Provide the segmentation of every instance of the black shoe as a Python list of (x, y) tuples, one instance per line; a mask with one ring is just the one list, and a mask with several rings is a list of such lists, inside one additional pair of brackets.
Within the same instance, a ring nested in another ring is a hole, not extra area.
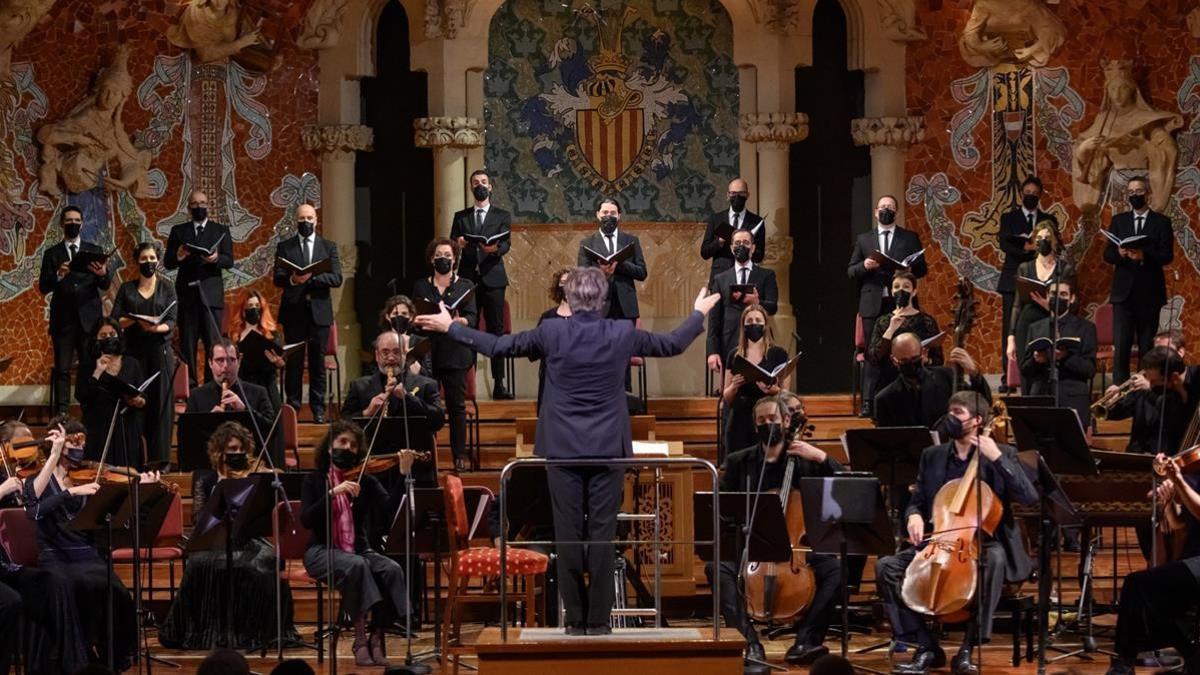
[(830, 650), (823, 645), (807, 645), (800, 642), (795, 642), (788, 650), (785, 655), (785, 661), (790, 664), (795, 665), (806, 665), (810, 664), (819, 658), (828, 654)]
[(871, 405), (867, 404), (863, 404), (861, 408), (859, 413), (859, 417), (864, 418), (870, 418), (872, 415)]
[(946, 663), (946, 654), (940, 647), (929, 648), (920, 646), (914, 654), (910, 663), (896, 666), (892, 671), (901, 675), (926, 675), (930, 669), (943, 668)]
[(1116, 656), (1110, 658), (1110, 665), (1105, 675), (1134, 675), (1136, 659), (1127, 659)]
[(567, 624), (565, 628), (565, 634), (569, 636), (583, 636), (587, 635), (587, 628), (582, 624)]
[(324, 411), (313, 411), (313, 423), (321, 425), (326, 424), (327, 420)]
[(467, 460), (459, 458), (455, 458), (454, 461), (455, 473), (463, 473), (469, 470), (469, 464)]
[(586, 629), (586, 634), (590, 636), (595, 636), (612, 635), (612, 627), (608, 624), (599, 624), (597, 625), (588, 625)]
[(508, 391), (503, 382), (498, 381), (495, 385), (492, 394), (492, 400), (510, 400), (514, 399), (514, 394)]
[(769, 672), (769, 668), (765, 666), (766, 660), (765, 651), (761, 642), (756, 640), (747, 644), (744, 665), (744, 672), (749, 673)]
[(954, 675), (976, 675), (979, 671), (978, 667), (971, 662), (971, 649), (960, 649), (953, 659), (951, 665), (951, 670)]

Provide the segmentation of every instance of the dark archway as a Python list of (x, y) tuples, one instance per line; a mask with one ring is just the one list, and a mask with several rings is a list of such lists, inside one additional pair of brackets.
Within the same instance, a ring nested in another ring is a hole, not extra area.
[(362, 326), (363, 347), (369, 345), (376, 335), (376, 318), (386, 298), (395, 293), (409, 294), (413, 281), (425, 271), (423, 248), (433, 236), (434, 193), (432, 151), (414, 146), (413, 120), (428, 115), (427, 74), (411, 71), (408, 16), (399, 2), (388, 2), (383, 7), (376, 29), (376, 76), (361, 79), (363, 122), (374, 130), (374, 152), (357, 154), (356, 167), (358, 269), (355, 288), (355, 309)]
[(855, 146), (850, 133), (851, 119), (863, 116), (864, 74), (847, 69), (847, 20), (838, 0), (819, 0), (813, 14), (813, 66), (795, 70), (796, 110), (809, 115), (809, 138), (791, 146), (789, 196), (794, 255), (790, 273), (792, 300), (804, 363), (804, 375), (798, 379), (801, 392), (850, 391), (851, 359), (857, 302), (852, 281), (847, 277), (846, 268), (854, 237), (870, 215), (870, 151)]

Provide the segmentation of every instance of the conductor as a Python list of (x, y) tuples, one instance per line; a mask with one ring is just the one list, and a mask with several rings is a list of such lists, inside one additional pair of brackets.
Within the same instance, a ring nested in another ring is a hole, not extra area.
[[(704, 317), (720, 298), (702, 289), (695, 300), (693, 312), (670, 334), (658, 334), (635, 329), (632, 322), (605, 318), (603, 314), (610, 283), (598, 268), (576, 268), (569, 271), (564, 291), (573, 315), (568, 320), (544, 322), (532, 330), (500, 337), (455, 324), (444, 306), (440, 314), (416, 317), (414, 324), (425, 330), (444, 332), (452, 339), (490, 357), (541, 354), (546, 365), (544, 390), (534, 454), (549, 459), (583, 459), (626, 458), (632, 456), (631, 431), (624, 390), (624, 372), (631, 356), (664, 357), (679, 355), (704, 330)], [(556, 541), (565, 542), (591, 541), (586, 558), (581, 544), (558, 544), (558, 575), (568, 635), (602, 635), (610, 633), (609, 619), (614, 597), (612, 575), (617, 511), (621, 500), (624, 470), (599, 463), (595, 466), (548, 467), (547, 476), (552, 505)]]

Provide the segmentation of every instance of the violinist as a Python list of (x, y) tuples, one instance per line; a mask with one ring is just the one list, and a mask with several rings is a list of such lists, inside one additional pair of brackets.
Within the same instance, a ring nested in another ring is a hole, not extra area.
[[(1194, 642), (1194, 619), (1187, 616), (1200, 604), (1200, 479), (1195, 473), (1184, 474), (1176, 463), (1166, 463), (1166, 478), (1158, 487), (1160, 503), (1178, 502), (1182, 504), (1187, 536), (1181, 559), (1127, 575), (1122, 584), (1114, 645), (1115, 655), (1111, 659), (1108, 675), (1133, 675), (1139, 652), (1169, 647), (1177, 649), (1184, 659), (1184, 672), (1190, 675), (1200, 674), (1200, 650)], [(1160, 462), (1166, 456), (1159, 455)]]
[[(160, 641), (166, 647), (178, 649), (210, 649), (219, 644), (249, 650), (260, 648), (276, 637), (274, 549), (264, 538), (254, 538), (234, 552), (232, 574), (225, 573), (225, 551), (203, 551), (190, 554), (182, 581), (159, 635)], [(256, 444), (250, 431), (236, 422), (226, 422), (217, 427), (206, 446), (211, 468), (194, 471), (192, 476), (193, 522), (204, 513), (206, 505), (219, 481), (246, 477), (259, 468)], [(239, 600), (227, 637), (220, 634), (227, 621), (222, 617), (224, 590), (227, 584), (233, 584), (232, 596)], [(293, 634), (291, 597), (285, 585), (283, 599), (284, 635)]]
[(398, 506), (375, 476), (364, 472), (356, 479), (350, 479), (349, 473), (364, 462), (367, 449), (363, 431), (350, 421), (338, 420), (331, 423), (329, 432), (315, 451), (316, 470), (306, 476), (302, 489), (301, 523), (313, 533), (304, 557), (304, 569), (315, 579), (327, 579), (332, 565), (333, 584), (341, 594), (341, 613), (350, 615), (354, 630), (352, 650), (358, 666), (387, 665), (384, 648), (384, 630), (409, 611), (408, 592), (402, 565), (379, 552), (377, 546), (391, 524)]
[[(984, 577), (976, 585), (982, 593), (982, 616), (973, 616), (966, 631), (966, 639), (951, 664), (955, 675), (969, 675), (979, 670), (971, 661), (971, 648), (979, 634), (977, 625), (982, 627), (985, 642), (990, 634), (993, 616), (1005, 582), (1022, 582), (1032, 573), (1033, 565), (1023, 546), (1010, 505), (1014, 501), (1024, 504), (1037, 504), (1038, 493), (1018, 463), (1015, 447), (997, 444), (991, 437), (978, 435), (989, 418), (989, 405), (982, 395), (972, 391), (962, 391), (952, 395), (942, 432), (951, 441), (926, 448), (921, 457), (916, 485), (906, 515), (907, 537), (914, 547), (879, 559), (875, 568), (878, 590), (893, 628), (894, 639), (917, 647), (911, 663), (897, 667), (895, 672), (911, 675), (927, 673), (931, 668), (942, 668), (946, 663), (946, 657), (935, 637), (926, 629), (921, 616), (903, 603), (901, 589), (908, 568), (925, 542), (926, 524), (932, 517), (933, 508), (940, 489), (950, 481), (964, 476), (977, 448), (981, 456), (979, 474), (1003, 505), (1002, 520), (991, 536), (984, 535)], [(973, 613), (976, 605), (973, 599), (966, 607)]]
[[(71, 475), (83, 473), (86, 429), (79, 421), (61, 415), (50, 421), (47, 439), (50, 443), (49, 453), (39, 473), (24, 483), (25, 508), (31, 519), (36, 522), (39, 553), (39, 568), (61, 575), (73, 590), (83, 642), (89, 651), (95, 650), (102, 662), (107, 660), (107, 634), (106, 611), (109, 586), (106, 566), (90, 540), (84, 535), (67, 527), (89, 498), (101, 488), (93, 477), (89, 482), (78, 481)], [(119, 579), (114, 578), (112, 587), (114, 648), (113, 661), (119, 672), (131, 666), (137, 650), (137, 633), (134, 600)], [(138, 475), (142, 483), (158, 482), (159, 476), (155, 472)]]
[[(788, 432), (792, 427), (792, 414), (780, 397), (768, 396), (759, 399), (753, 408), (755, 430), (758, 440), (755, 444), (732, 453), (725, 460), (720, 485), (721, 492), (759, 492), (782, 489), (788, 459), (797, 459), (790, 488), (799, 491), (800, 478), (831, 476), (842, 469), (839, 463), (817, 447)], [(816, 591), (808, 610), (796, 625), (794, 642), (784, 657), (789, 664), (808, 664), (829, 652), (823, 644), (840, 584), (839, 564), (836, 556), (814, 554), (810, 552), (806, 557), (816, 579)], [(719, 564), (722, 614), (727, 624), (739, 630), (747, 641), (746, 658), (759, 662), (764, 662), (764, 650), (758, 635), (747, 614), (745, 602), (739, 595), (736, 562), (723, 561)], [(711, 584), (713, 578), (714, 565), (708, 562), (705, 571)], [(738, 559), (740, 552), (735, 552), (731, 559)], [(800, 498), (795, 492), (790, 498)]]
[(142, 411), (148, 402), (144, 395), (123, 396), (102, 383), (106, 374), (136, 388), (147, 378), (139, 362), (134, 356), (125, 357), (125, 339), (117, 319), (108, 318), (101, 320), (92, 346), (95, 365), (85, 374), (86, 366), (81, 369), (76, 388), (76, 396), (80, 403), (83, 424), (88, 430), (85, 458), (98, 461), (104, 448), (109, 428), (119, 405), (126, 406), (117, 417), (107, 458), (109, 463), (117, 466), (142, 467), (141, 445), (143, 418)]

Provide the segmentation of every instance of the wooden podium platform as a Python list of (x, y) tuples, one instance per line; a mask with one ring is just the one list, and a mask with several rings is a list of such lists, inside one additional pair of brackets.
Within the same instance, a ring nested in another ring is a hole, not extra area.
[(567, 637), (560, 628), (509, 629), (507, 643), (501, 643), (499, 628), (489, 627), (480, 634), (477, 649), (480, 675), (529, 675), (535, 673), (570, 673), (574, 675), (610, 675), (618, 669), (633, 673), (704, 675), (725, 675), (742, 672), (745, 640), (735, 629), (722, 628), (720, 640), (713, 641), (711, 628), (646, 628), (616, 629), (610, 637)]

